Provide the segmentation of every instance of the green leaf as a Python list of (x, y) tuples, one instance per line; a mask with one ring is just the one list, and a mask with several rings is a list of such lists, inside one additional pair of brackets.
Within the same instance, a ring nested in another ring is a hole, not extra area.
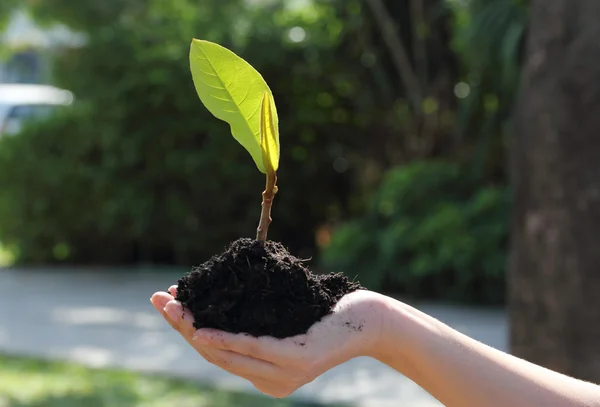
[(275, 107), (272, 98), (267, 91), (264, 94), (261, 111), (261, 147), (263, 163), (268, 172), (275, 172), (278, 168), (280, 151), (279, 144), (278, 130), (273, 121), (273, 114)]
[(193, 39), (190, 50), (190, 66), (195, 88), (202, 102), (213, 115), (229, 124), (234, 138), (249, 152), (260, 172), (266, 173), (267, 167), (263, 161), (261, 142), (261, 128), (262, 104), (265, 94), (268, 94), (271, 118), (269, 128), (276, 138), (277, 150), (277, 159), (271, 162), (276, 170), (278, 163), (279, 150), (278, 143), (278, 118), (271, 91), (261, 75), (247, 62), (231, 51), (217, 44), (208, 41)]

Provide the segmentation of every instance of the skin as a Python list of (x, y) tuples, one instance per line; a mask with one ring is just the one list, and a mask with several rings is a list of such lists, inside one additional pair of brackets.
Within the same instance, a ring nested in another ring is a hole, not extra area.
[(233, 334), (212, 329), (196, 330), (193, 326), (193, 319), (174, 298), (176, 285), (168, 291), (155, 293), (151, 300), (156, 309), (167, 321), (207, 361), (249, 381), (264, 394), (279, 398), (285, 397), (330, 369), (355, 357), (364, 356), (375, 358), (413, 380), (448, 407), (476, 406), (481, 407), (600, 407), (600, 386), (580, 381), (543, 368), (489, 347), (462, 334), (439, 321), (405, 304), (374, 292), (358, 291), (345, 296), (337, 305), (333, 313), (311, 327), (307, 334), (285, 339), (266, 337), (255, 338), (244, 334)]

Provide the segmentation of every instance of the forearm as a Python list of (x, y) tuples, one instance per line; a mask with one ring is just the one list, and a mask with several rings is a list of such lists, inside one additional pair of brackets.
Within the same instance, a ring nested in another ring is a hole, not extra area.
[[(452, 329), (446, 325), (404, 304), (392, 300), (386, 306), (387, 321), (382, 336), (381, 351), (374, 356), (407, 376), (433, 395), (448, 407), (538, 407), (600, 407), (600, 387), (559, 374), (499, 351), (472, 339)], [(399, 343), (404, 348), (399, 350)]]

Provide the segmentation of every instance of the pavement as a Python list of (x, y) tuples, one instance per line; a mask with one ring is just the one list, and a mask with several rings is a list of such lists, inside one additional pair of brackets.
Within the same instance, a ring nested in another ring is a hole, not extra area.
[[(27, 355), (78, 362), (93, 367), (114, 367), (149, 373), (157, 373), (193, 379), (225, 389), (240, 391), (257, 392), (251, 384), (212, 365), (200, 358), (164, 321), (154, 310), (148, 299), (154, 292), (168, 289), (184, 271), (168, 272), (90, 269), (66, 270), (50, 269), (38, 270), (0, 269), (0, 353)], [(415, 407), (438, 407), (442, 405), (412, 381), (377, 361), (367, 358), (357, 358), (333, 369), (297, 391), (292, 397), (319, 402), (346, 402), (357, 407), (395, 407), (405, 405)], [(418, 308), (477, 340), (501, 350), (507, 350), (507, 317), (503, 311), (465, 308), (432, 304), (414, 304)]]

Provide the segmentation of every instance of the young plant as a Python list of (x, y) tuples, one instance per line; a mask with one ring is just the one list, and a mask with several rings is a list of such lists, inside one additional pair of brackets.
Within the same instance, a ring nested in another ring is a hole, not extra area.
[[(260, 171), (266, 175), (266, 187), (262, 195), (262, 208), (256, 239), (240, 238), (231, 243), (225, 251), (203, 263), (178, 280), (176, 299), (191, 313), (196, 328), (213, 328), (235, 333), (241, 332), (258, 337), (266, 335), (281, 338), (305, 334), (314, 323), (331, 313), (336, 303), (345, 295), (361, 288), (360, 284), (350, 281), (342, 274), (313, 275), (302, 260), (290, 254), (284, 246), (278, 242), (266, 241), (272, 203), (277, 190), (276, 184), (280, 150), (277, 112), (271, 91), (260, 74), (244, 60), (225, 48), (207, 41), (192, 40), (190, 54), (190, 64), (195, 87), (202, 102), (212, 114), (230, 125), (232, 135), (249, 153)], [(288, 288), (294, 285), (293, 296)]]
[(266, 187), (262, 195), (261, 214), (256, 236), (256, 240), (266, 242), (268, 228), (271, 222), (271, 209), (274, 197), (278, 190), (276, 173), (278, 168), (280, 151), (277, 111), (272, 93), (262, 76), (251, 65), (231, 51), (217, 44), (207, 41), (195, 39), (191, 42), (190, 55), (190, 66), (195, 88), (202, 103), (215, 117), (226, 122), (230, 125), (232, 135), (250, 154), (259, 170), (266, 175)]

